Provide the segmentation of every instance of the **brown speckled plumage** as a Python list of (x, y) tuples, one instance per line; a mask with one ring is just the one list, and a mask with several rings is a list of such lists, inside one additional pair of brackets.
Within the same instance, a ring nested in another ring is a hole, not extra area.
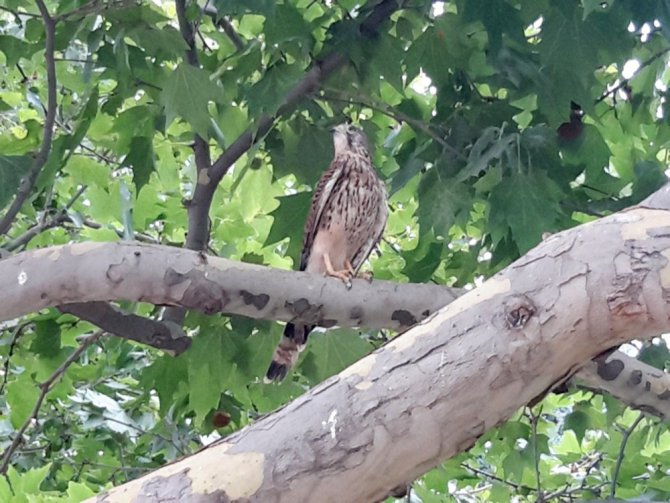
[[(325, 260), (329, 259), (336, 276), (343, 277), (342, 272), (348, 270), (350, 264), (353, 274), (357, 272), (381, 238), (387, 219), (387, 193), (373, 166), (367, 139), (361, 130), (349, 124), (342, 124), (333, 129), (335, 155), (328, 170), (324, 173), (316, 186), (305, 226), (300, 266), (300, 270), (332, 275)], [(312, 326), (288, 323), (283, 336), (276, 350), (266, 376), (267, 380), (281, 380), (297, 360), (299, 352), (303, 349)]]

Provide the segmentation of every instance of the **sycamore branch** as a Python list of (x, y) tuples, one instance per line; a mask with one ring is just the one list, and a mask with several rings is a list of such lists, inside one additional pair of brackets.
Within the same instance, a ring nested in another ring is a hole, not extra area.
[(132, 242), (86, 243), (58, 246), (19, 253), (0, 261), (0, 283), (13, 287), (0, 289), (0, 320), (11, 319), (47, 307), (81, 302), (122, 300), (150, 302), (154, 304), (179, 306), (207, 313), (224, 312), (260, 319), (290, 320), (329, 326), (407, 329), (457, 297), (458, 290), (431, 284), (400, 284), (384, 281), (353, 280), (353, 289), (348, 290), (341, 281), (304, 272), (286, 271), (209, 256), (198, 252), (170, 247)]

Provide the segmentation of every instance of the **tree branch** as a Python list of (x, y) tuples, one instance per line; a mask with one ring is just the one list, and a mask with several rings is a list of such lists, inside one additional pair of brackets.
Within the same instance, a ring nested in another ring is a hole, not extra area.
[(615, 497), (617, 482), (624, 456), (626, 446), (630, 437), (634, 430), (644, 418), (644, 414), (640, 413), (630, 427), (625, 429), (623, 433), (619, 451), (613, 473), (611, 482), (610, 497), (613, 498)]
[(654, 367), (648, 365), (620, 351), (605, 353), (586, 363), (573, 379), (577, 386), (598, 393), (608, 392), (628, 405), (666, 421), (670, 419), (670, 400), (666, 397), (670, 396), (670, 374)]
[(406, 329), (428, 316), (456, 297), (461, 291), (433, 284), (400, 284), (384, 281), (354, 280), (351, 291), (339, 280), (309, 273), (289, 271), (233, 261), (179, 248), (130, 242), (111, 243), (83, 243), (26, 251), (0, 261), (0, 283), (15, 287), (0, 289), (0, 320), (11, 319), (47, 307), (81, 302), (123, 300), (149, 302), (158, 305), (175, 305), (207, 313), (222, 312), (244, 315), (251, 318), (302, 321), (328, 327), (335, 325), (379, 328)]
[(79, 7), (67, 12), (61, 14), (55, 18), (56, 23), (76, 17), (85, 17), (89, 15), (99, 15), (106, 11), (124, 8), (137, 3), (136, 0), (90, 0), (89, 2)]
[(87, 302), (83, 303), (73, 303), (57, 306), (61, 312), (70, 314), (89, 322), (106, 331), (121, 338), (135, 341), (156, 348), (179, 354), (190, 347), (190, 340), (179, 326), (173, 323), (157, 321), (134, 314), (126, 313), (110, 304), (105, 302)]
[(203, 9), (203, 13), (211, 18), (215, 26), (219, 26), (230, 40), (238, 52), (244, 50), (245, 46), (244, 42), (228, 19), (224, 16), (219, 16), (217, 9), (213, 6), (208, 4)]
[(45, 49), (45, 59), (47, 78), (47, 106), (45, 118), (43, 139), (30, 172), (21, 182), (16, 197), (3, 217), (0, 221), (0, 235), (6, 234), (24, 203), (31, 193), (39, 174), (46, 163), (50, 153), (53, 135), (57, 104), (55, 63), (54, 59), (55, 43), (55, 21), (50, 15), (43, 0), (36, 0), (43, 22), (46, 36)]

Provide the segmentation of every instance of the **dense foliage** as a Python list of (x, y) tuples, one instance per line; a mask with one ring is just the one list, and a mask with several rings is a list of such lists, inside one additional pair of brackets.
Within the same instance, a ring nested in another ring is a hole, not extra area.
[[(329, 0), (237, 1), (178, 2), (111, 0), (4, 0), (0, 10), (0, 207), (7, 211), (18, 193), (22, 176), (35, 183), (0, 243), (6, 253), (75, 241), (135, 239), (183, 247), (196, 224), (211, 229), (207, 252), (233, 259), (290, 269), (296, 264), (311, 188), (333, 155), (329, 127), (350, 118), (364, 127), (375, 147), (374, 161), (390, 190), (390, 218), (380, 252), (370, 260), (376, 277), (401, 282), (434, 282), (468, 288), (505, 266), (552, 233), (633, 205), (664, 183), (670, 136), (667, 100), (670, 10), (661, 0), (458, 0), (445, 2)], [(160, 466), (269, 412), (366, 354), (393, 334), (342, 329), (315, 334), (293, 377), (270, 387), (261, 380), (282, 327), (279, 323), (188, 313), (184, 325), (193, 343), (179, 358), (114, 336), (96, 338), (71, 357), (94, 326), (53, 308), (1, 325), (0, 442), (3, 449), (0, 501), (78, 500)], [(610, 495), (670, 499), (670, 431), (609, 397), (582, 391), (548, 397), (484, 437), (475, 447), (414, 482), (411, 501), (566, 501)], [(207, 142), (214, 161), (250, 129), (252, 142), (230, 168), (222, 169), (207, 221), (189, 222), (188, 211), (198, 174), (195, 134)], [(308, 93), (284, 105), (289, 94), (315, 68), (339, 53), (347, 62), (319, 76)], [(643, 352), (659, 368), (669, 359), (661, 339)], [(158, 319), (162, 311), (154, 306), (123, 304), (123, 310)], [(48, 96), (49, 59), (55, 64), (53, 103)], [(52, 109), (53, 142), (44, 142)], [(51, 52), (47, 35), (50, 23), (54, 29)], [(262, 122), (278, 114), (269, 130)]]

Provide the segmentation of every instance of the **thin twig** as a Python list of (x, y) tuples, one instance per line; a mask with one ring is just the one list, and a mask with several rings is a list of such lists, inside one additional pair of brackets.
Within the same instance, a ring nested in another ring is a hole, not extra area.
[(517, 490), (523, 490), (527, 492), (535, 492), (536, 489), (522, 484), (518, 484), (507, 480), (497, 476), (489, 472), (473, 467), (466, 463), (461, 463), (461, 467), (472, 472), (477, 475), (480, 475), (488, 479), (496, 481), (502, 483), (511, 487)]
[(23, 331), (28, 325), (32, 323), (32, 320), (27, 320), (20, 323), (15, 326), (12, 334), (12, 338), (8, 352), (3, 365), (3, 380), (0, 386), (0, 395), (4, 395), (5, 387), (6, 387), (10, 371), (10, 365), (13, 354), (19, 339), (23, 333)]
[[(621, 89), (629, 84), (630, 79), (621, 79), (618, 84), (606, 90), (595, 102), (597, 104), (602, 101), (608, 97), (613, 95), (617, 93)], [(648, 66), (656, 60), (669, 52), (670, 52), (670, 48), (667, 48), (653, 55), (646, 60), (641, 63), (638, 69), (635, 73), (632, 78), (639, 74), (640, 70), (641, 70)]]
[(75, 17), (85, 17), (92, 14), (99, 14), (105, 11), (124, 8), (136, 3), (136, 0), (109, 0), (105, 1), (97, 0), (91, 0), (91, 1), (77, 8), (59, 15), (55, 19), (57, 22), (69, 19)]
[(80, 345), (51, 375), (48, 379), (39, 385), (40, 393), (29, 416), (17, 431), (11, 445), (4, 451), (0, 465), (0, 473), (6, 474), (12, 455), (16, 451), (23, 441), (23, 435), (28, 428), (37, 417), (43, 402), (47, 395), (51, 390), (55, 382), (60, 379), (70, 366), (77, 361), (83, 352), (90, 346), (101, 338), (104, 333), (103, 331), (98, 331), (83, 341)]
[(534, 467), (536, 476), (537, 496), (537, 503), (542, 503), (545, 501), (541, 484), (541, 478), (539, 466), (540, 458), (538, 443), (537, 426), (542, 409), (541, 405), (537, 416), (529, 406), (528, 411), (528, 416), (530, 420), (531, 426), (533, 446), (534, 462)]
[(615, 466), (611, 481), (610, 498), (614, 499), (615, 497), (617, 482), (624, 456), (624, 451), (631, 434), (644, 417), (643, 413), (639, 413), (638, 417), (635, 420), (630, 427), (624, 430)]
[(69, 220), (68, 211), (76, 201), (83, 194), (87, 187), (85, 184), (79, 188), (62, 209), (50, 218), (46, 218), (47, 212), (44, 213), (45, 217), (37, 224), (29, 228), (26, 232), (4, 245), (3, 248), (11, 252), (25, 245), (36, 236), (47, 230), (61, 225)]
[(135, 425), (121, 421), (117, 419), (103, 415), (103, 419), (107, 421), (114, 422), (121, 425), (128, 427), (137, 431), (143, 435), (151, 435), (161, 439), (165, 442), (170, 444), (178, 451), (181, 456), (183, 456), (187, 454), (182, 447), (179, 446), (175, 441), (160, 434), (159, 433), (147, 431)]
[(28, 17), (39, 18), (40, 16), (39, 14), (27, 12), (25, 11), (16, 11), (7, 7), (1, 6), (0, 7), (0, 11), (4, 11), (10, 13), (15, 16), (15, 17), (20, 19), (20, 16), (24, 16)]
[(57, 93), (56, 88), (57, 84), (54, 58), (55, 46), (55, 21), (50, 15), (43, 0), (36, 0), (43, 22), (46, 36), (45, 49), (45, 59), (47, 78), (47, 104), (44, 128), (44, 134), (40, 148), (30, 172), (21, 182), (16, 197), (0, 222), (0, 235), (6, 234), (24, 203), (31, 193), (38, 176), (48, 159), (52, 143), (57, 105)]
[(333, 89), (328, 89), (322, 93), (319, 97), (328, 101), (334, 101), (357, 105), (373, 109), (397, 121), (406, 123), (415, 129), (417, 129), (429, 136), (438, 143), (446, 150), (457, 156), (460, 160), (467, 161), (467, 158), (457, 149), (444, 140), (445, 139), (430, 128), (430, 126), (423, 121), (414, 118), (394, 109), (386, 104), (369, 101), (360, 97), (354, 97)]

